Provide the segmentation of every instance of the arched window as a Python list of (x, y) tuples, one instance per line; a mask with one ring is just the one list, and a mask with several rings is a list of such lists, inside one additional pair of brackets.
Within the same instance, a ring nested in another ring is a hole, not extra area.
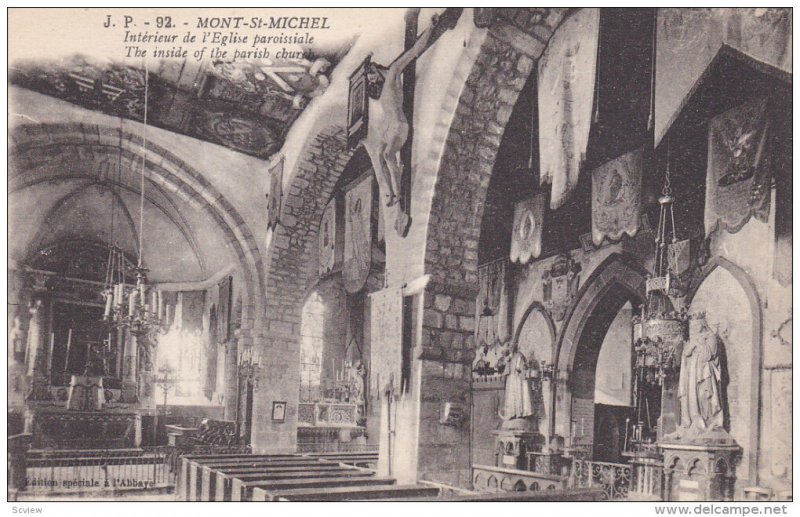
[(324, 338), (323, 331), (325, 307), (322, 299), (318, 292), (313, 292), (306, 301), (303, 307), (301, 322), (301, 386), (300, 395), (301, 401), (312, 401), (318, 398), (320, 388), (322, 367), (321, 363), (323, 350)]

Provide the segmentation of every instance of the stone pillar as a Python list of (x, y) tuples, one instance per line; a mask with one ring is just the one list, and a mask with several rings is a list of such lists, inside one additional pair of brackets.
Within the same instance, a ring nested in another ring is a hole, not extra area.
[[(423, 296), (421, 340), (415, 354), (419, 366), (413, 370), (420, 376), (418, 384), (412, 377), (412, 386), (419, 386), (419, 393), (413, 393), (419, 402), (418, 415), (418, 436), (416, 440), (418, 478), (464, 487), (471, 486), (471, 447), (470, 443), (471, 401), (471, 366), (475, 351), (474, 338), (477, 289), (457, 288), (432, 283), (427, 286)], [(459, 407), (461, 413), (459, 421), (449, 422), (443, 420), (445, 408), (448, 403)]]
[(235, 420), (237, 415), (239, 386), (238, 379), (238, 339), (232, 339), (225, 343), (225, 375), (224, 402), (224, 420)]
[(31, 390), (29, 397), (35, 400), (45, 400), (49, 383), (48, 376), (48, 363), (49, 355), (47, 329), (45, 322), (45, 304), (41, 298), (37, 297), (30, 307), (31, 318), (28, 332), (26, 361), (27, 369), (27, 374), (30, 380)]

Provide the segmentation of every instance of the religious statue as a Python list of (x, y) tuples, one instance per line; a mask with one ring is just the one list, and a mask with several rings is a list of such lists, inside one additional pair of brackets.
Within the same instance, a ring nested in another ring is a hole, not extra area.
[(356, 374), (355, 378), (356, 382), (356, 392), (355, 397), (357, 402), (362, 403), (366, 400), (366, 394), (365, 387), (366, 383), (367, 369), (363, 362), (359, 360), (356, 364)]
[(21, 320), (19, 316), (15, 316), (8, 336), (9, 358), (13, 360), (19, 360), (19, 357), (24, 354), (25, 348), (26, 333), (22, 326)]
[(721, 371), (718, 336), (709, 327), (703, 313), (696, 313), (691, 318), (689, 342), (683, 348), (679, 382), (679, 397), (681, 404), (681, 427), (697, 430), (716, 429), (723, 429), (723, 413), (721, 393)]
[(364, 145), (379, 179), (385, 186), (386, 206), (393, 206), (399, 202), (399, 179), (402, 175), (403, 167), (400, 152), (406, 142), (409, 132), (409, 123), (404, 112), (402, 73), (426, 49), (438, 21), (438, 17), (434, 16), (432, 23), (420, 36), (412, 46), (402, 54), (382, 73), (378, 65), (372, 64), (367, 72), (367, 80), (372, 87), (368, 90), (371, 97), (377, 101), (369, 104), (375, 108), (370, 111), (368, 132)]
[(527, 373), (528, 367), (526, 358), (519, 349), (515, 346), (507, 362), (506, 368), (505, 397), (503, 411), (498, 415), (505, 421), (525, 418), (533, 415), (533, 407), (531, 393)]

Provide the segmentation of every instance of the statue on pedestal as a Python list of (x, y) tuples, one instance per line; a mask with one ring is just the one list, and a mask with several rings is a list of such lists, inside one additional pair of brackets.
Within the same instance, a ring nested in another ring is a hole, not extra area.
[(518, 419), (524, 419), (533, 415), (533, 407), (530, 387), (527, 375), (528, 365), (524, 354), (515, 346), (508, 361), (505, 369), (507, 373), (505, 385), (505, 397), (503, 410), (498, 414), (504, 421), (504, 428), (511, 422)]
[(709, 328), (703, 313), (692, 315), (690, 326), (690, 337), (683, 350), (679, 382), (679, 397), (681, 404), (681, 420), (680, 427), (702, 430), (722, 429), (724, 420), (721, 393), (721, 371), (718, 336)]

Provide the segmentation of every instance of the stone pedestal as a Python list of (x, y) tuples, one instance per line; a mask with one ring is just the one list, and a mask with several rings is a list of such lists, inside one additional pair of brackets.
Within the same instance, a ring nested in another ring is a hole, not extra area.
[(530, 430), (531, 426), (529, 421), (524, 419), (515, 419), (503, 422), (503, 428), (493, 432), (495, 439), (496, 462), (495, 466), (523, 470), (527, 470), (527, 453), (539, 450), (543, 444), (543, 439), (541, 435)]
[(665, 499), (672, 501), (732, 501), (735, 481), (735, 465), (741, 453), (741, 449), (727, 433), (720, 430), (707, 432), (700, 436), (679, 436), (680, 430), (675, 435), (666, 437), (665, 441), (659, 445), (664, 457), (664, 471)]

